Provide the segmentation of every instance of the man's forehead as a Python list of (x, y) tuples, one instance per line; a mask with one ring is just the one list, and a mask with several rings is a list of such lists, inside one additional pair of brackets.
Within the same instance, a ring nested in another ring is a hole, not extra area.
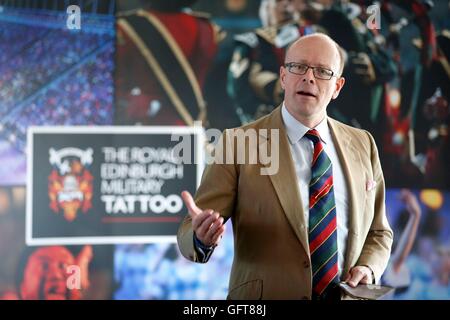
[(306, 52), (313, 52), (316, 54), (322, 54), (332, 56), (338, 55), (338, 51), (335, 44), (331, 41), (325, 38), (317, 36), (318, 37), (312, 37), (302, 38), (298, 40), (295, 44), (290, 47), (288, 54), (292, 54)]
[(332, 63), (317, 59), (309, 59), (297, 58), (299, 59), (294, 59), (296, 60), (291, 62), (293, 62), (305, 64), (307, 65), (317, 67), (315, 66), (327, 68), (329, 69), (332, 68)]
[(321, 38), (315, 37), (313, 38), (306, 38), (299, 41), (293, 46), (289, 50), (286, 56), (287, 62), (299, 62), (303, 63), (312, 64), (315, 66), (331, 67), (339, 64), (339, 53), (335, 45), (331, 42)]

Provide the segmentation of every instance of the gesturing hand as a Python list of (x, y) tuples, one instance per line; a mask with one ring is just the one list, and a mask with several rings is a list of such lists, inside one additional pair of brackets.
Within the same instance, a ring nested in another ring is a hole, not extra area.
[(372, 271), (366, 266), (356, 266), (349, 270), (351, 271), (345, 276), (344, 282), (348, 283), (351, 287), (355, 287), (359, 284), (372, 284), (374, 280), (372, 275)]
[(192, 227), (195, 234), (197, 238), (201, 242), (206, 246), (210, 246), (217, 245), (222, 237), (225, 231), (224, 219), (220, 215), (219, 213), (211, 209), (203, 210), (197, 207), (191, 195), (188, 191), (183, 191), (181, 195), (186, 206), (192, 219)]

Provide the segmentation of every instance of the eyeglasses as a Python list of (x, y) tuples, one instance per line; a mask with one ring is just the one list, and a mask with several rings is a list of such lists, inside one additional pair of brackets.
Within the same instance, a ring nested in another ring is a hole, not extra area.
[(292, 62), (290, 62), (285, 64), (285, 66), (288, 70), (291, 73), (299, 75), (304, 75), (308, 70), (310, 67), (313, 71), (313, 74), (315, 78), (325, 80), (330, 80), (334, 75), (335, 77), (334, 72), (330, 70), (323, 67), (314, 67), (310, 66), (300, 63)]

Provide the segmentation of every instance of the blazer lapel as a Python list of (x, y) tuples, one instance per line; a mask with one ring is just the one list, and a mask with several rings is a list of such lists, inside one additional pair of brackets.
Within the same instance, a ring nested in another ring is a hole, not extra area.
[[(308, 256), (310, 256), (308, 237), (308, 224), (306, 223), (296, 177), (296, 173), (290, 149), (286, 131), (282, 122), (281, 107), (278, 107), (268, 119), (268, 132), (260, 132), (260, 136), (259, 143), (267, 143), (266, 149), (270, 155), (271, 149), (271, 144), (274, 143), (279, 146), (279, 169), (277, 173), (269, 176), (285, 215)], [(345, 175), (349, 198), (349, 219), (347, 243), (344, 266), (344, 274), (350, 269), (356, 250), (360, 227), (360, 216), (358, 213), (362, 209), (360, 204), (364, 203), (365, 195), (365, 189), (364, 180), (359, 177), (364, 170), (361, 163), (360, 152), (351, 144), (352, 138), (339, 123), (328, 117), (328, 122), (336, 149)], [(271, 138), (270, 129), (279, 129), (279, 141), (271, 142)]]
[(358, 239), (361, 224), (359, 212), (363, 209), (360, 207), (360, 203), (364, 203), (365, 195), (365, 185), (359, 181), (364, 181), (360, 176), (364, 171), (361, 162), (360, 153), (352, 144), (352, 137), (343, 129), (339, 123), (332, 119), (328, 118), (328, 122), (336, 148), (344, 173), (348, 190), (349, 202), (349, 218), (347, 244), (345, 256), (343, 275), (350, 269), (356, 250), (356, 246)]
[(267, 143), (267, 149), (270, 155), (271, 149), (271, 143), (279, 145), (279, 161), (278, 172), (269, 176), (278, 198), (286, 216), (295, 233), (305, 250), (308, 256), (310, 255), (309, 250), (309, 246), (307, 233), (308, 227), (306, 223), (297, 182), (295, 169), (288, 141), (281, 114), (281, 107), (278, 107), (269, 118), (268, 129), (279, 129), (279, 141), (271, 141), (272, 138), (269, 130), (266, 135), (260, 132), (260, 143)]

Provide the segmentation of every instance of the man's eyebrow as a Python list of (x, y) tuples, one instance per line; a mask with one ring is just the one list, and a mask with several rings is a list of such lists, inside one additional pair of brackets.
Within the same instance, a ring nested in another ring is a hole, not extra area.
[(297, 61), (293, 61), (294, 63), (298, 63), (307, 65), (315, 67), (320, 67), (325, 68), (331, 70), (331, 67), (328, 65), (320, 63), (315, 64), (311, 64), (305, 60), (299, 60)]

